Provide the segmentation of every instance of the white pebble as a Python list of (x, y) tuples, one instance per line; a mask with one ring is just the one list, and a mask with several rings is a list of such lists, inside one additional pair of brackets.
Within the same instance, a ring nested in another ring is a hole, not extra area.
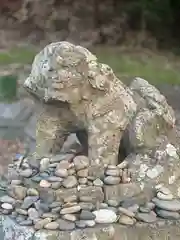
[(13, 208), (14, 207), (10, 204), (8, 203), (4, 203), (0, 206), (4, 209), (7, 210), (12, 210)]
[(95, 221), (97, 223), (105, 223), (103, 224), (107, 223), (108, 224), (113, 223), (117, 221), (117, 216), (115, 212), (111, 210), (105, 209), (102, 209), (95, 211), (92, 213), (96, 216)]
[(168, 200), (166, 201), (170, 200), (169, 201), (173, 199), (174, 198), (172, 194), (169, 194), (167, 195), (160, 192), (157, 193), (157, 198), (161, 200)]

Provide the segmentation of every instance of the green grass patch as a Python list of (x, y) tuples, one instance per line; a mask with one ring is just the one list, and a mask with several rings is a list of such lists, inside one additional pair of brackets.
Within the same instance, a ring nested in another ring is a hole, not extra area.
[(121, 80), (128, 83), (135, 77), (141, 77), (145, 79), (154, 84), (161, 84), (165, 83), (172, 84), (180, 84), (180, 59), (174, 57), (170, 55), (168, 56), (156, 53), (142, 51), (138, 52), (120, 50), (116, 49), (103, 49), (94, 49), (94, 51), (98, 56), (100, 61), (107, 64), (111, 66), (114, 71)]
[[(112, 48), (108, 47), (98, 47), (91, 49), (98, 57), (100, 62), (105, 63), (111, 66), (113, 70), (121, 80), (127, 83), (137, 76), (141, 77), (149, 81), (150, 83), (157, 84), (169, 83), (170, 84), (180, 84), (180, 58), (176, 57), (171, 54), (167, 53), (155, 53), (142, 49), (138, 50), (130, 49), (121, 49), (116, 47)], [(37, 52), (36, 48), (30, 47), (16, 47), (18, 48), (13, 48), (8, 51), (4, 52), (0, 52), (0, 65), (4, 65), (16, 63), (25, 64), (31, 64)]]
[(26, 64), (32, 63), (34, 57), (36, 53), (35, 49), (31, 47), (15, 47), (17, 48), (13, 48), (7, 51), (0, 52), (0, 65), (4, 65), (11, 64), (15, 63)]

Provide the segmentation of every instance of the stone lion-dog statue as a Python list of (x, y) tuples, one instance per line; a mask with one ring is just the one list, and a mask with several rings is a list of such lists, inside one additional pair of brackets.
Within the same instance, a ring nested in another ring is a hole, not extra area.
[(36, 100), (36, 105), (40, 106), (37, 111), (36, 146), (36, 152), (40, 157), (50, 153), (52, 154), (57, 152), (57, 145), (59, 150), (67, 138), (68, 134), (77, 130), (85, 129), (88, 135), (88, 154), (91, 164), (117, 164), (118, 160), (118, 151), (122, 134), (136, 111), (136, 104), (133, 99), (131, 92), (128, 87), (123, 84), (115, 75), (110, 67), (105, 64), (99, 63), (95, 55), (85, 48), (64, 41), (53, 43), (48, 45), (40, 52), (35, 57), (32, 66), (31, 72), (29, 76), (25, 81), (24, 86), (27, 90)]

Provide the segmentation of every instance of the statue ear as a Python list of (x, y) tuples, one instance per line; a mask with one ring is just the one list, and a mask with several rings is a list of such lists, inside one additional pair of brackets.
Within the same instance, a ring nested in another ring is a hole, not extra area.
[(89, 83), (90, 83), (92, 87), (102, 91), (106, 91), (109, 90), (110, 86), (110, 82), (111, 82), (113, 76), (113, 72), (111, 68), (108, 65), (96, 63), (96, 67), (94, 66), (90, 67), (89, 73), (88, 76)]

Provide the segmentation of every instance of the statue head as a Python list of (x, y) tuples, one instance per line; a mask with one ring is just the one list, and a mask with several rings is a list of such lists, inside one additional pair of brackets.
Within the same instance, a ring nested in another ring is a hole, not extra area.
[(30, 93), (34, 95), (41, 100), (47, 103), (55, 100), (58, 101), (70, 103), (77, 103), (82, 99), (84, 95), (84, 91), (88, 91), (88, 87), (95, 88), (101, 91), (109, 90), (109, 85), (110, 83), (108, 75), (112, 75), (113, 73), (110, 67), (104, 64), (97, 63), (97, 58), (88, 50), (80, 46), (76, 46), (68, 42), (58, 42), (50, 44), (44, 48), (41, 52), (36, 55), (33, 62), (31, 72), (29, 76), (25, 81), (24, 86)]

